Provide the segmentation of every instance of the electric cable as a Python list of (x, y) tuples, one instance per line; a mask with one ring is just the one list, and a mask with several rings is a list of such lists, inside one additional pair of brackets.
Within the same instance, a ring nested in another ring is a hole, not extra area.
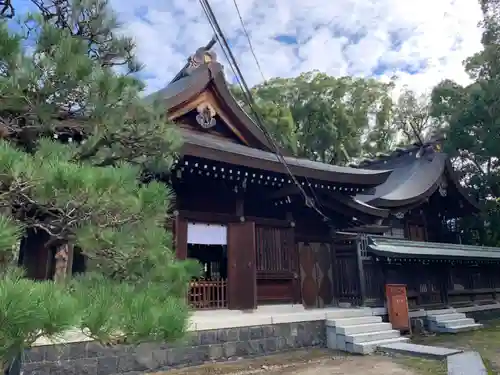
[(242, 18), (237, 1), (238, 0), (233, 0), (234, 5), (240, 21), (244, 33), (248, 42), (250, 49), (251, 52), (256, 63), (257, 67), (264, 82), (266, 81), (266, 79), (263, 73), (263, 71), (260, 64), (258, 60), (250, 37), (244, 24), (243, 18)]
[(225, 37), (223, 32), (220, 27), (211, 7), (208, 0), (199, 0), (202, 7), (212, 28), (224, 54), (237, 80), (248, 103), (250, 109), (255, 118), (257, 127), (262, 131), (266, 138), (275, 150), (275, 153), (278, 159), (285, 168), (288, 174), (301, 193), (305, 200), (305, 204), (316, 211), (326, 221), (330, 221), (330, 218), (326, 215), (317, 207), (314, 199), (311, 199), (292, 172), (291, 171), (279, 147), (271, 135), (263, 125), (262, 121), (259, 114), (254, 108), (255, 102), (247, 84)]
[[(238, 5), (237, 0), (233, 0), (234, 5), (239, 18), (242, 29), (246, 37), (252, 55), (257, 66), (261, 76), (264, 82), (266, 82), (266, 78), (264, 74), (259, 61), (256, 54), (249, 34), (246, 28)], [(319, 206), (322, 206), (320, 201), (314, 190), (312, 185), (308, 179), (304, 176), (306, 183), (310, 190), (311, 194), (316, 201)], [(250, 91), (250, 95), (252, 95), (251, 93)], [(264, 127), (264, 125), (261, 126)]]

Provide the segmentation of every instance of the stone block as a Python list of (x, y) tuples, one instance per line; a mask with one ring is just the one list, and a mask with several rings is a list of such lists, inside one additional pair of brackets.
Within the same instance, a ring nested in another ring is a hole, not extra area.
[(46, 346), (45, 355), (45, 360), (49, 362), (54, 362), (59, 361), (66, 360), (70, 359), (70, 345), (49, 345), (51, 346)]
[(111, 357), (116, 356), (123, 355), (127, 353), (133, 352), (134, 347), (129, 345), (124, 345), (104, 346), (96, 342), (89, 342), (85, 344), (86, 356), (87, 358), (104, 357)]
[(224, 329), (217, 331), (217, 339), (218, 343), (231, 342), (235, 342), (239, 340), (239, 329), (237, 328), (231, 328), (227, 329)]
[(264, 339), (265, 343), (265, 349), (266, 353), (274, 353), (276, 352), (278, 347), (277, 342), (277, 338), (271, 337)]
[(219, 360), (223, 358), (224, 357), (224, 353), (223, 344), (213, 344), (208, 346), (208, 358), (211, 360)]
[(275, 337), (275, 333), (276, 333), (275, 327), (271, 325), (267, 325), (262, 327), (263, 333), (264, 338)]
[(200, 345), (207, 345), (216, 344), (217, 342), (217, 331), (213, 330), (214, 331), (203, 331), (199, 333), (200, 343)]
[(346, 348), (346, 336), (342, 335), (337, 335), (336, 338), (336, 348), (339, 350), (344, 351), (348, 350)]
[(80, 342), (78, 343), (73, 343), (68, 345), (69, 349), (69, 353), (68, 355), (69, 359), (78, 359), (87, 358), (87, 343), (85, 342)]
[(62, 361), (52, 363), (49, 374), (52, 375), (97, 375), (97, 359), (79, 359), (75, 360), (60, 360)]
[(447, 357), (447, 363), (448, 375), (487, 375), (488, 372), (480, 355), (476, 352), (463, 352), (465, 353), (455, 354)]
[(41, 362), (45, 360), (46, 354), (46, 347), (44, 346), (36, 346), (38, 347), (33, 347), (27, 350), (25, 350), (23, 358), (23, 362), (26, 363)]
[(223, 344), (223, 356), (226, 358), (230, 358), (236, 356), (237, 352), (237, 342), (227, 342)]
[(138, 362), (136, 357), (130, 353), (128, 353), (117, 357), (117, 372), (120, 373), (135, 371), (145, 371), (149, 370), (147, 366), (144, 363)]
[(97, 375), (107, 375), (116, 373), (118, 370), (118, 357), (99, 357), (101, 358), (97, 358)]
[(251, 340), (262, 339), (264, 336), (264, 332), (263, 327), (250, 327), (249, 330), (249, 335)]
[(250, 340), (250, 327), (242, 327), (238, 329), (238, 335), (239, 341), (246, 341)]
[(330, 349), (337, 349), (337, 342), (336, 335), (337, 337), (336, 329), (333, 327), (326, 327), (327, 347)]

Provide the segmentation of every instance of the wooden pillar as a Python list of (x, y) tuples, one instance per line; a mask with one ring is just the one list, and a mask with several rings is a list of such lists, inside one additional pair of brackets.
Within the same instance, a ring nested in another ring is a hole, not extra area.
[(339, 291), (339, 287), (337, 270), (336, 243), (336, 230), (332, 228), (329, 229), (329, 234), (332, 239), (330, 243), (330, 257), (332, 265), (332, 278), (333, 300), (333, 304), (338, 306), (339, 295), (340, 295)]
[(289, 232), (287, 237), (290, 242), (288, 247), (288, 251), (291, 251), (290, 258), (292, 263), (293, 273), (293, 293), (293, 304), (302, 304), (301, 287), (300, 262), (299, 259), (299, 249), (296, 243), (295, 238), (295, 223), (294, 218), (292, 212), (286, 212), (286, 220), (290, 223), (290, 228), (286, 230)]
[(363, 235), (356, 238), (356, 253), (358, 269), (358, 278), (360, 285), (360, 295), (361, 305), (364, 306), (366, 301), (366, 283), (364, 269), (362, 253), (362, 241), (364, 241)]
[(56, 252), (54, 257), (55, 261), (54, 280), (56, 282), (64, 282), (71, 274), (73, 262), (73, 245), (68, 244), (66, 243), (58, 248)]
[(254, 310), (257, 306), (256, 264), (255, 260), (256, 256), (255, 226), (255, 222), (236, 222), (228, 224), (228, 301), (229, 309), (246, 310)]
[(380, 260), (379, 265), (381, 267), (382, 279), (382, 297), (383, 307), (387, 307), (386, 287), (385, 287), (389, 282), (389, 275), (387, 262), (387, 258), (384, 258)]
[(182, 260), (187, 258), (187, 240), (188, 222), (183, 218), (177, 215), (175, 219), (174, 230), (174, 242), (176, 257)]
[(237, 217), (244, 217), (244, 200), (242, 199), (238, 199), (236, 200), (235, 213)]
[(444, 263), (444, 265), (440, 271), (440, 275), (441, 298), (444, 305), (448, 306), (449, 302), (448, 292), (451, 276), (451, 267), (449, 263)]

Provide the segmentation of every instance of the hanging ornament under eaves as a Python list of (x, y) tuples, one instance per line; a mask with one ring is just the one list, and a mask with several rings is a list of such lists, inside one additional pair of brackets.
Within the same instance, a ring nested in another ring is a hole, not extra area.
[(445, 179), (443, 178), (442, 178), (439, 184), (439, 193), (442, 197), (446, 197), (447, 195), (447, 183)]
[(199, 125), (204, 129), (209, 129), (215, 126), (216, 125), (216, 121), (215, 117), (216, 113), (215, 109), (209, 104), (207, 103), (202, 103), (197, 107), (197, 111), (198, 113), (196, 116), (196, 120)]

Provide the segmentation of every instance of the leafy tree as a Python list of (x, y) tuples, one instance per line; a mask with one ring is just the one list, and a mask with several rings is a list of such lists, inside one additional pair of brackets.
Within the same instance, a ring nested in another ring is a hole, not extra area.
[(433, 133), (437, 132), (441, 127), (441, 122), (436, 118), (431, 116), (431, 102), (429, 97), (424, 94), (418, 94), (406, 87), (402, 91), (398, 98), (393, 111), (392, 121), (393, 125), (400, 136), (399, 142), (403, 145), (407, 145), (425, 140)]
[[(296, 155), (318, 161), (336, 164), (344, 164), (352, 157), (358, 156), (362, 150), (362, 138), (375, 122), (382, 124), (387, 118), (390, 85), (383, 84), (373, 79), (354, 78), (348, 77), (335, 78), (319, 72), (308, 72), (294, 78), (275, 78), (253, 88), (252, 92), (263, 120), (282, 146), (286, 148)], [(241, 99), (241, 93), (235, 90), (236, 97)]]
[[(139, 98), (144, 84), (132, 75), (139, 67), (133, 56), (133, 41), (116, 35), (117, 22), (106, 1), (95, 0), (54, 1), (44, 4), (39, 2), (40, 13), (25, 15), (19, 20), (19, 32), (10, 31), (5, 20), (0, 20), (0, 304), (0, 367), (6, 367), (11, 359), (41, 336), (55, 336), (73, 327), (107, 345), (125, 339), (129, 342), (177, 339), (183, 334), (188, 315), (185, 299), (187, 282), (196, 269), (191, 263), (176, 260), (171, 249), (172, 237), (164, 228), (172, 192), (165, 184), (152, 179), (157, 173), (169, 172), (181, 139), (166, 118), (160, 103), (146, 104)], [(34, 232), (46, 233), (49, 239), (45, 247), (57, 248), (55, 281), (32, 282), (15, 270), (20, 238)], [(72, 280), (67, 280), (69, 260), (77, 248), (87, 257), (94, 271)]]
[(482, 38), (483, 50), (466, 60), (465, 69), (473, 81), (470, 85), (462, 86), (450, 80), (443, 81), (434, 90), (432, 94), (432, 114), (448, 124), (447, 149), (457, 155), (456, 165), (463, 173), (465, 183), (486, 206), (487, 216), (479, 219), (474, 225), (480, 233), (480, 239), (483, 244), (500, 245), (500, 216), (497, 201), (500, 197), (500, 166), (499, 162), (500, 150), (498, 146), (500, 139), (500, 104), (498, 100), (500, 96), (500, 3), (496, 0), (481, 0), (480, 4), (483, 12), (483, 19), (482, 26), (484, 30)]

